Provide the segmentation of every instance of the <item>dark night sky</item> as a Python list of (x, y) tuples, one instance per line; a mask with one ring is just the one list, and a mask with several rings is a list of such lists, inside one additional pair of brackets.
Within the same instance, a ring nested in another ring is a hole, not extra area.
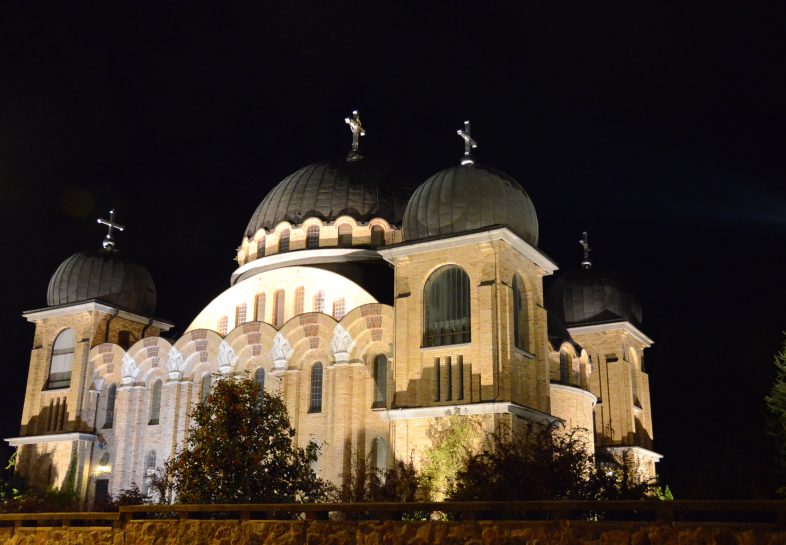
[(119, 237), (120, 248), (139, 257), (150, 268), (159, 289), (158, 315), (184, 328), (202, 307), (228, 286), (235, 252), (252, 211), (276, 182), (305, 164), (345, 153), (351, 138), (342, 118), (358, 107), (369, 135), (362, 141), (366, 156), (391, 158), (420, 180), (458, 161), (462, 145), (455, 132), (465, 118), (472, 119), (479, 160), (514, 175), (533, 198), (540, 220), (540, 248), (567, 270), (579, 265), (578, 236), (589, 230), (594, 263), (624, 276), (642, 297), (645, 332), (657, 342), (645, 357), (651, 380), (656, 449), (666, 455), (659, 471), (678, 497), (768, 495), (774, 486), (773, 456), (763, 440), (763, 397), (773, 377), (772, 357), (786, 328), (786, 167), (784, 160), (786, 109), (784, 12), (750, 3), (600, 3), (544, 2), (423, 2), (414, 7), (368, 3), (276, 6), (266, 1), (199, 11), (187, 3), (110, 10), (104, 3), (38, 6), (27, 2), (5, 3), (0, 9), (0, 245), (4, 255), (0, 337), (5, 350), (0, 429), (4, 438), (17, 434), (34, 328), (19, 316), (23, 310), (44, 307), (47, 281), (61, 261), (79, 249), (98, 246), (104, 233), (94, 220), (112, 206), (128, 230)]

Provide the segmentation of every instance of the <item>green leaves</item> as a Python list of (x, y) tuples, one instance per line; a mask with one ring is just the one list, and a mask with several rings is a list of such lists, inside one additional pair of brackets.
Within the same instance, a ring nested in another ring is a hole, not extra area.
[(310, 466), (318, 457), (318, 447), (299, 448), (293, 442), (295, 433), (289, 421), (285, 406), (280, 397), (261, 392), (257, 383), (249, 378), (217, 377), (213, 390), (204, 401), (195, 405), (192, 414), (193, 424), (189, 430), (188, 439), (183, 449), (166, 464), (166, 473), (179, 503), (263, 503), (312, 502), (323, 500), (331, 491), (331, 486), (316, 476)]

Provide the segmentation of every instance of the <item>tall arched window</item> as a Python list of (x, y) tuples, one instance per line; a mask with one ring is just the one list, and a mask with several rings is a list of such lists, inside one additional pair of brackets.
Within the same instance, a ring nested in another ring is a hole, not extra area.
[(424, 320), (424, 334), (423, 345), (429, 347), (470, 342), (470, 305), (469, 278), (463, 269), (454, 265), (446, 265), (434, 271), (427, 281), (424, 290), (425, 315)]
[(108, 429), (113, 427), (114, 417), (114, 413), (116, 397), (116, 385), (113, 384), (108, 387), (107, 393), (107, 398), (106, 405), (105, 422), (103, 428)]
[(236, 306), (236, 326), (245, 323), (247, 319), (247, 307), (246, 303), (242, 303)]
[(262, 322), (265, 318), (265, 311), (266, 297), (265, 293), (258, 293), (255, 297), (255, 317), (256, 321)]
[(571, 357), (565, 350), (561, 350), (559, 356), (560, 360), (560, 384), (569, 384), (570, 378)]
[(386, 407), (387, 379), (387, 359), (384, 354), (380, 354), (375, 357), (374, 362), (373, 379), (374, 377), (374, 399), (372, 407)]
[(207, 398), (211, 391), (212, 383), (212, 378), (210, 374), (206, 374), (202, 379), (201, 383), (200, 394), (200, 401), (205, 402)]
[(257, 249), (256, 254), (257, 258), (260, 258), (265, 256), (265, 238), (263, 235), (261, 238), (257, 240)]
[(513, 280), (513, 333), (515, 346), (520, 349), (530, 351), (529, 340), (529, 325), (525, 287), (523, 282), (518, 275), (514, 275)]
[(279, 253), (283, 253), (289, 251), (290, 241), (290, 233), (289, 229), (285, 229), (280, 232), (279, 236), (279, 240), (278, 249)]
[(222, 336), (226, 336), (228, 329), (228, 320), (227, 316), (222, 316), (219, 320), (217, 325), (217, 329), (218, 333)]
[(325, 302), (325, 293), (322, 289), (314, 295), (313, 302), (313, 312), (324, 312)]
[(75, 333), (73, 329), (69, 328), (61, 332), (55, 340), (52, 351), (49, 374), (46, 389), (53, 389), (68, 388), (70, 385), (73, 357), (75, 346)]
[(320, 228), (321, 227), (314, 225), (308, 227), (307, 231), (306, 244), (306, 249), (314, 249), (319, 248)]
[(279, 328), (284, 324), (285, 314), (285, 290), (278, 290), (275, 292), (274, 307), (274, 327)]
[(265, 376), (265, 372), (263, 368), (258, 368), (255, 373), (255, 381), (258, 386), (259, 390), (257, 400), (259, 407), (261, 407), (264, 399)]
[(149, 425), (155, 425), (159, 424), (161, 402), (162, 382), (159, 378), (154, 384), (151, 393), (150, 410)]
[(378, 225), (373, 225), (371, 228), (371, 246), (383, 246), (385, 243), (385, 230), (382, 226)]
[(338, 247), (352, 247), (352, 226), (346, 223), (339, 225), (338, 230)]
[(316, 413), (321, 412), (322, 404), (322, 393), (323, 371), (321, 362), (317, 362), (312, 366), (311, 373), (311, 381), (310, 394), (309, 413)]
[(339, 298), (333, 301), (333, 315), (336, 320), (340, 320), (345, 315), (346, 311), (345, 306), (345, 302), (344, 298)]
[(304, 311), (304, 304), (305, 294), (303, 286), (298, 286), (295, 291), (295, 315), (301, 315)]
[(259, 387), (260, 391), (264, 391), (265, 381), (265, 372), (263, 368), (258, 368), (255, 373), (255, 380), (256, 382)]

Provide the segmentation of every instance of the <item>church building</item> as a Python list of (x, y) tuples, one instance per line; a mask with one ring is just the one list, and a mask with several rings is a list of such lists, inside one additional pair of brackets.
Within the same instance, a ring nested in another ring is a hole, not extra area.
[(207, 395), (220, 375), (250, 375), (267, 391), (283, 398), (300, 447), (314, 441), (322, 447), (315, 471), (338, 485), (358, 458), (370, 459), (377, 468), (385, 468), (395, 459), (419, 461), (433, 442), (429, 431), (448, 415), (475, 416), (487, 431), (520, 430), (532, 423), (582, 429), (589, 450), (605, 449), (635, 462), (643, 479), (653, 477), (660, 455), (652, 450), (652, 414), (643, 351), (653, 343), (640, 329), (642, 314), (638, 300), (624, 281), (590, 264), (586, 234), (582, 266), (560, 275), (546, 294), (543, 280), (559, 267), (538, 247), (539, 220), (529, 195), (511, 175), (475, 162), (469, 122), (458, 133), (466, 149), (458, 162), (424, 180), (414, 191), (389, 167), (359, 153), (359, 138), (365, 134), (356, 111), (347, 121), (354, 142), (349, 155), (303, 167), (279, 182), (259, 204), (242, 236), (229, 287), (202, 310), (178, 338), (167, 337), (172, 324), (155, 316), (156, 290), (150, 271), (115, 247), (113, 231), (122, 230), (111, 213), (103, 248), (75, 253), (60, 264), (49, 282), (46, 307), (22, 314), (35, 328), (20, 435), (6, 440), (18, 449), (17, 471), (37, 486), (71, 487), (88, 502), (134, 485), (149, 493), (149, 476), (181, 447), (188, 433), (191, 406)]

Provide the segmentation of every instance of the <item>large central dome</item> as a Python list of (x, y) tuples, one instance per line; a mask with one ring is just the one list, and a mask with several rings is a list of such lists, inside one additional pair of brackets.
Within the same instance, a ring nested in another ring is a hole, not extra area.
[(316, 217), (328, 223), (345, 214), (363, 223), (377, 217), (382, 218), (393, 224), (398, 224), (402, 219), (408, 196), (406, 189), (388, 167), (364, 159), (350, 160), (343, 157), (332, 161), (314, 163), (302, 168), (281, 181), (261, 202), (252, 216), (245, 233), (246, 237), (252, 238), (259, 229), (271, 230), (283, 220), (298, 225), (306, 218)]

